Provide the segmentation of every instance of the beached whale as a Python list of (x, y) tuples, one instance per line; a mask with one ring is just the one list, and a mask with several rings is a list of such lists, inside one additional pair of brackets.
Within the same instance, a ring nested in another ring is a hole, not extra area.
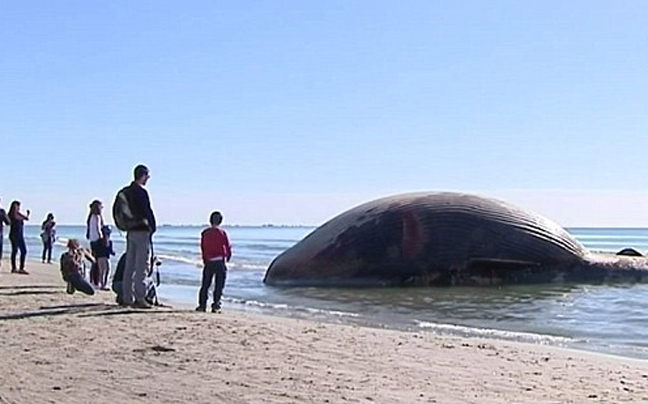
[(460, 193), (439, 192), (405, 194), (379, 199), (356, 207), (330, 220), (274, 259), (265, 275), (264, 282), (269, 285), (302, 286), (384, 286), (415, 285), (428, 286), (525, 284), (559, 282), (648, 282), (648, 261), (647, 257), (591, 253), (558, 224), (538, 214), (495, 199)]

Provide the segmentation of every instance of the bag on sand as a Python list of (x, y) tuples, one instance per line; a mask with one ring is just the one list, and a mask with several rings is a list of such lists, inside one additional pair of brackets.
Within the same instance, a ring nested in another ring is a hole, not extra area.
[(113, 219), (116, 226), (119, 230), (124, 231), (132, 230), (133, 229), (144, 224), (144, 220), (135, 217), (130, 207), (128, 196), (129, 187), (127, 186), (118, 191), (112, 207)]
[[(153, 262), (145, 279), (145, 291), (146, 289), (145, 300), (150, 304), (156, 306), (162, 306), (158, 298), (157, 289), (160, 285), (160, 275), (158, 267), (162, 262), (154, 258)], [(116, 302), (120, 305), (123, 301), (123, 280), (127, 256), (127, 254), (123, 253), (119, 260), (113, 276), (112, 285), (112, 289), (116, 296)]]

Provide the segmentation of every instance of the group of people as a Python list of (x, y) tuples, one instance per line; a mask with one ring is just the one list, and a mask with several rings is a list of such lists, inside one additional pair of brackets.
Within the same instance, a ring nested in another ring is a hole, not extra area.
[[(148, 192), (145, 188), (150, 176), (150, 170), (142, 164), (134, 168), (132, 183), (119, 191), (113, 210), (115, 222), (120, 229), (126, 232), (126, 251), (120, 260), (114, 275), (112, 286), (120, 305), (138, 308), (151, 308), (153, 303), (151, 296), (151, 274), (159, 262), (152, 253), (152, 238), (156, 230), (156, 219), (152, 209)], [(94, 200), (90, 205), (90, 209), (86, 222), (86, 237), (90, 245), (89, 251), (82, 246), (77, 239), (68, 239), (67, 251), (62, 254), (60, 260), (61, 275), (67, 284), (67, 293), (73, 293), (77, 290), (89, 295), (94, 294), (96, 289), (109, 290), (110, 258), (115, 254), (110, 236), (112, 228), (104, 222), (102, 201)], [(196, 311), (206, 311), (210, 287), (215, 282), (211, 312), (218, 312), (221, 308), (221, 299), (227, 272), (226, 264), (231, 258), (232, 252), (227, 233), (220, 226), (223, 220), (222, 214), (216, 211), (210, 214), (210, 227), (202, 231), (200, 245), (204, 266)], [(5, 225), (9, 226), (9, 239), (11, 243), (11, 273), (27, 274), (25, 263), (27, 251), (24, 234), (24, 222), (30, 219), (30, 211), (21, 212), (21, 202), (13, 200), (7, 213), (0, 207), (0, 266), (2, 257), (3, 230)], [(53, 214), (49, 212), (41, 226), (41, 237), (43, 245), (42, 262), (51, 263), (53, 246), (56, 239), (56, 222)], [(85, 264), (87, 260), (92, 267), (86, 277)], [(19, 266), (15, 265), (18, 252), (20, 252)]]
[[(67, 283), (67, 292), (71, 294), (78, 290), (88, 294), (94, 294), (95, 289), (108, 290), (108, 281), (110, 270), (110, 257), (115, 255), (112, 242), (110, 238), (112, 230), (110, 226), (105, 224), (102, 213), (103, 205), (100, 200), (94, 200), (89, 207), (89, 212), (86, 222), (86, 237), (91, 245), (89, 252), (81, 246), (77, 239), (69, 239), (67, 245), (68, 251), (61, 256), (61, 270), (63, 278)], [(89, 261), (91, 268), (87, 277), (84, 265), (85, 260)]]
[(112, 228), (104, 222), (103, 213), (103, 205), (100, 200), (95, 200), (89, 205), (90, 210), (86, 222), (86, 238), (89, 240), (91, 253), (95, 260), (90, 272), (90, 281), (94, 287), (103, 290), (108, 290), (108, 279), (110, 271), (110, 257), (115, 255), (111, 238)]

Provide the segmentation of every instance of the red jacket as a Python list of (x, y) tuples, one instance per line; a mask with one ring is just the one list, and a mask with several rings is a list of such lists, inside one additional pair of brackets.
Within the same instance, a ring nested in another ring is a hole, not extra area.
[(211, 227), (204, 230), (201, 234), (201, 248), (203, 261), (210, 261), (219, 258), (223, 258), (227, 261), (229, 261), (231, 257), (231, 246), (226, 232), (218, 227)]

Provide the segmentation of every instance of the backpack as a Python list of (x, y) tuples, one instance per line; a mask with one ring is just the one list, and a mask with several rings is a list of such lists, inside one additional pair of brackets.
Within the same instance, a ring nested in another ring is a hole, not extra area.
[(145, 224), (144, 220), (140, 218), (136, 218), (130, 207), (128, 196), (129, 187), (127, 186), (118, 191), (112, 207), (113, 219), (117, 228), (122, 231), (128, 231)]

